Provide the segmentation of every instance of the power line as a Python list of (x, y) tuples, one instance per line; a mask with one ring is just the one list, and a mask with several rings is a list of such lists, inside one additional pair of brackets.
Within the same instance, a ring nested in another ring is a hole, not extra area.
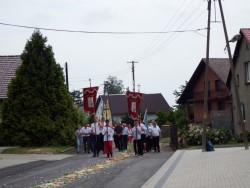
[[(89, 79), (83, 79), (75, 80), (71, 80), (71, 78), (69, 78), (70, 82), (78, 82), (89, 81)], [(106, 78), (106, 76), (99, 77), (93, 78), (90, 76), (88, 77), (91, 77), (91, 80), (98, 80)], [(118, 75), (123, 75), (128, 73), (132, 71), (126, 71), (124, 72), (119, 73), (120, 74)], [(110, 76), (113, 75), (113, 76), (118, 74), (118, 73), (116, 74), (109, 74)]]
[(124, 74), (122, 73), (127, 72), (131, 69), (127, 68), (126, 69), (122, 69), (118, 71), (114, 72), (107, 73), (95, 75), (82, 76), (76, 77), (72, 77), (70, 78), (71, 80), (74, 79), (89, 78), (91, 77), (92, 78), (102, 78), (108, 76), (106, 75), (111, 75)]
[[(145, 55), (140, 58), (140, 61), (145, 61), (156, 53), (164, 48), (166, 44), (170, 44), (171, 41), (178, 36), (178, 33), (173, 33), (166, 39), (160, 43), (159, 42), (161, 41), (158, 41), (158, 44), (151, 47), (151, 50), (144, 54)], [(194, 12), (197, 12), (198, 8), (202, 2), (198, 2), (193, 12), (178, 26), (177, 30), (184, 26), (190, 19), (194, 14)], [(187, 27), (193, 24), (194, 21), (199, 18), (200, 15), (204, 13), (203, 9), (202, 11)], [(207, 30), (207, 28), (202, 28), (204, 29), (197, 29), (194, 33), (202, 35), (199, 33), (198, 32), (202, 30)], [(187, 9), (191, 4), (191, 3), (186, 7), (184, 13)], [(176, 21), (173, 26), (177, 23)]]
[[(155, 38), (141, 53), (135, 58), (133, 59), (136, 59), (141, 56), (144, 56), (141, 54), (145, 54), (155, 47), (160, 41), (163, 37), (163, 35), (159, 34), (155, 37)], [(163, 31), (165, 31), (168, 27), (171, 22), (172, 22), (179, 12), (184, 4), (186, 0), (184, 0), (181, 5), (177, 10), (173, 16), (164, 27), (162, 30)]]
[(75, 30), (61, 29), (47, 28), (31, 26), (17, 25), (18, 24), (1, 23), (0, 21), (0, 25), (15, 27), (30, 29), (35, 29), (51, 31), (60, 32), (78, 33), (89, 34), (115, 34), (120, 35), (145, 34), (163, 34), (174, 33), (191, 32), (197, 31), (197, 29), (184, 30), (168, 31), (154, 31), (130, 32), (124, 32), (106, 31), (93, 31)]

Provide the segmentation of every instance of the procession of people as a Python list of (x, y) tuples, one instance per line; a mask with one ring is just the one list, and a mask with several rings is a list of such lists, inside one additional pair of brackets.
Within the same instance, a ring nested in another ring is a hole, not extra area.
[(111, 125), (109, 120), (104, 118), (100, 120), (94, 117), (94, 121), (91, 125), (86, 123), (83, 127), (79, 126), (75, 133), (77, 140), (77, 153), (93, 153), (92, 157), (98, 157), (100, 153), (105, 154), (107, 158), (113, 157), (113, 145), (119, 151), (123, 151), (128, 149), (128, 143), (132, 143), (135, 155), (139, 156), (143, 156), (143, 154), (152, 151), (156, 152), (160, 152), (159, 138), (161, 137), (161, 130), (154, 119), (147, 126), (139, 120), (141, 119), (135, 119), (133, 125), (119, 122), (118, 120), (114, 125)]

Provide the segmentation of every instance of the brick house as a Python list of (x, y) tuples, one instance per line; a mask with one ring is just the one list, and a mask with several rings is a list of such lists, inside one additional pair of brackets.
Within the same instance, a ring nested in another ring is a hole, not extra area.
[[(0, 56), (0, 106), (1, 106), (4, 99), (8, 97), (7, 96), (8, 86), (11, 81), (12, 78), (16, 76), (15, 75), (17, 69), (21, 64), (21, 60), (20, 56)], [(1, 121), (1, 111), (0, 113), (0, 123)]]
[[(246, 130), (250, 130), (250, 28), (246, 28), (244, 29), (240, 29), (240, 33), (241, 37), (237, 42), (234, 53), (233, 57), (233, 61), (235, 69), (235, 72), (237, 84), (239, 95), (243, 117), (246, 123)], [(227, 84), (232, 90), (233, 112), (235, 133), (243, 132), (242, 131), (242, 127), (239, 127), (238, 120), (237, 110), (235, 102), (235, 96), (233, 90), (234, 88), (231, 79), (231, 73), (228, 78), (228, 80)]]
[[(100, 95), (97, 100), (97, 103), (96, 108), (100, 107), (100, 105), (106, 104), (107, 100), (109, 101), (110, 110), (112, 114), (112, 119), (115, 121), (121, 121), (124, 116), (128, 113), (127, 99), (125, 94), (113, 94), (108, 96), (106, 95)], [(157, 117), (156, 112), (161, 111), (170, 111), (171, 109), (169, 105), (161, 93), (158, 93), (154, 94), (144, 94), (140, 106), (140, 110), (143, 116), (145, 111), (147, 108), (148, 120), (156, 119)]]
[[(232, 127), (231, 108), (231, 96), (229, 91), (226, 86), (226, 82), (229, 74), (230, 66), (229, 60), (224, 58), (210, 58), (209, 62), (208, 79), (208, 89), (209, 87), (208, 96), (208, 122), (212, 124), (213, 127), (225, 127), (230, 128)], [(179, 104), (186, 104), (186, 115), (189, 120), (195, 122), (202, 122), (203, 120), (204, 99), (205, 77), (206, 59), (203, 58), (194, 72), (177, 102)]]

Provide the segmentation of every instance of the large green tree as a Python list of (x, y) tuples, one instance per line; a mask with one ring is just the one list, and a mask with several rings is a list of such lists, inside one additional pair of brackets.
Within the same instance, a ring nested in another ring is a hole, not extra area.
[(117, 80), (119, 79), (115, 76), (109, 76), (105, 82), (104, 80), (104, 94), (122, 94), (124, 89), (123, 81), (121, 80)]
[(55, 60), (53, 51), (51, 46), (46, 44), (47, 38), (42, 36), (40, 31), (36, 30), (27, 42), (24, 50), (21, 55), (22, 63), (16, 73), (16, 77), (11, 82), (8, 88), (8, 98), (4, 101), (2, 109), (3, 121), (0, 128), (2, 143), (10, 145), (33, 146), (58, 145), (68, 145), (73, 143), (74, 135), (74, 131), (76, 127), (78, 116), (76, 109), (73, 106), (73, 101), (67, 90), (64, 80), (63, 70)]
[[(172, 110), (168, 112), (157, 112), (157, 117), (158, 115), (157, 122), (160, 124), (158, 125), (162, 125), (166, 123), (171, 123), (176, 125), (181, 129), (188, 125), (188, 121), (186, 117), (185, 109), (185, 105), (183, 104), (177, 104), (175, 105), (174, 105)], [(174, 94), (176, 99), (176, 103), (183, 92), (185, 88), (188, 83), (186, 80), (185, 85), (180, 86), (178, 91), (176, 90), (172, 93)]]

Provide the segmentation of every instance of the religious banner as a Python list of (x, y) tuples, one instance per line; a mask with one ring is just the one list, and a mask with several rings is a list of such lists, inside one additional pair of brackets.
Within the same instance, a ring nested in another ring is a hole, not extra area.
[(91, 114), (95, 113), (96, 97), (98, 89), (98, 87), (91, 87), (87, 88), (83, 88), (83, 95), (84, 107), (84, 111), (86, 112), (93, 113)]
[(126, 95), (127, 99), (128, 107), (128, 113), (129, 117), (133, 119), (137, 119), (138, 117), (139, 108), (141, 99), (142, 99), (143, 94), (138, 92), (133, 92), (127, 91)]
[(103, 112), (103, 116), (101, 117), (104, 117), (107, 121), (108, 119), (111, 126), (112, 124), (112, 116), (110, 106), (108, 99), (104, 105)]

